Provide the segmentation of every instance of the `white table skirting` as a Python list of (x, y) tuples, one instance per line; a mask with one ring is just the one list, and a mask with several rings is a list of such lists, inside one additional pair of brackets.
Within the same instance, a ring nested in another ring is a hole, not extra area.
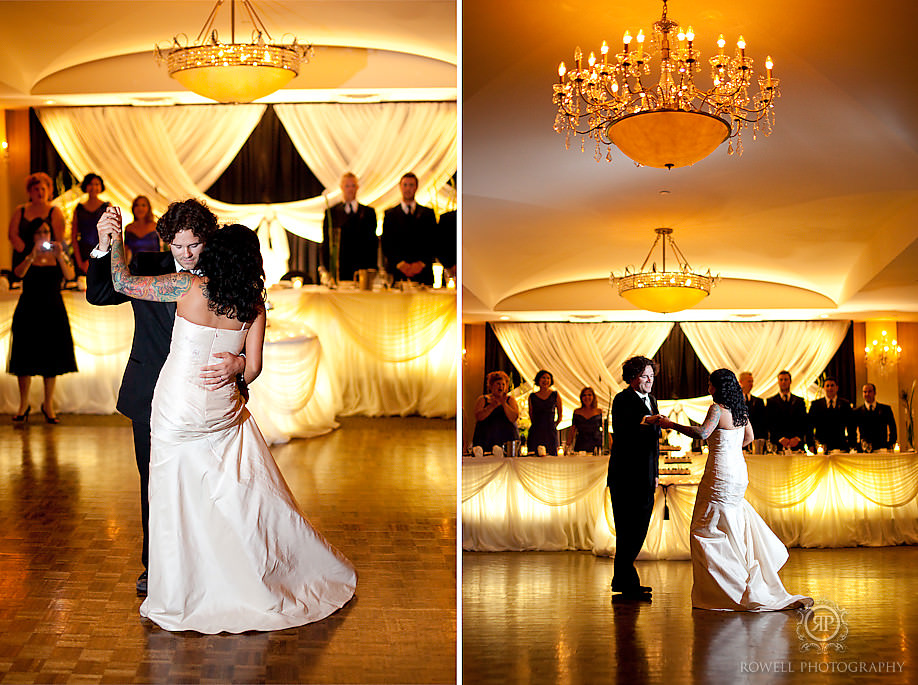
[[(746, 498), (787, 546), (810, 547), (882, 546), (918, 542), (918, 456), (914, 453), (883, 452), (866, 455), (751, 455), (747, 457), (750, 483)], [(614, 556), (615, 546), (614, 524), (606, 481), (608, 458), (591, 456), (502, 459), (490, 457), (462, 459), (462, 515), (463, 549), (476, 551), (587, 550), (602, 556)], [(690, 476), (665, 476), (656, 492), (654, 510), (648, 535), (639, 559), (689, 559), (689, 527), (698, 483), (704, 467), (704, 456), (694, 455)]]
[[(250, 407), (269, 443), (284, 442), (293, 437), (312, 437), (336, 428), (335, 415), (395, 415), (454, 416), (458, 342), (455, 292), (382, 293), (340, 292), (308, 288), (270, 290), (269, 301), (277, 305), (269, 314), (262, 374), (251, 387)], [(89, 305), (80, 291), (64, 291), (63, 296), (71, 326), (79, 372), (58, 377), (54, 400), (59, 413), (113, 414), (133, 335), (133, 314), (129, 304), (104, 307)], [(8, 360), (11, 321), (20, 291), (0, 292), (0, 358)], [(13, 413), (19, 405), (18, 385), (15, 376), (0, 373), (0, 412)], [(41, 379), (35, 378), (30, 395), (33, 408), (41, 402)]]

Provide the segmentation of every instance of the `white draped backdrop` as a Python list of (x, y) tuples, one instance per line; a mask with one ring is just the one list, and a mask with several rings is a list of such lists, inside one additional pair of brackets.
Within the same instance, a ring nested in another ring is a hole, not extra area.
[(360, 178), (360, 200), (382, 211), (400, 200), (396, 185), (403, 172), (414, 171), (420, 179), (418, 202), (439, 208), (451, 200), (446, 184), (457, 168), (457, 133), (456, 102), (422, 102), (418, 103), (330, 104), (291, 104), (275, 106), (275, 111), (305, 163), (326, 188), (325, 195), (281, 204), (230, 205), (207, 197), (205, 193), (232, 161), (264, 113), (265, 105), (199, 105), (156, 108), (130, 107), (43, 108), (36, 111), (50, 139), (69, 169), (80, 178), (89, 171), (101, 174), (106, 182), (105, 197), (127, 211), (135, 195), (149, 196), (155, 213), (161, 214), (170, 202), (190, 197), (203, 198), (223, 222), (241, 223), (259, 231), (269, 284), (284, 274), (289, 253), (285, 231), (321, 243), (324, 208), (340, 199), (338, 185), (341, 174), (350, 169)]
[[(538, 370), (544, 368), (552, 373), (565, 409), (561, 428), (569, 425), (572, 410), (580, 405), (579, 392), (583, 386), (592, 386), (600, 397), (600, 405), (605, 409), (611, 396), (624, 387), (621, 377), (621, 365), (628, 358), (637, 354), (652, 357), (670, 333), (673, 323), (491, 323), (494, 333), (514, 365), (530, 383)], [(792, 390), (801, 395), (813, 392), (812, 385), (831, 359), (844, 339), (849, 321), (791, 322), (688, 322), (679, 324), (706, 369), (728, 368), (736, 372), (751, 371), (757, 383), (754, 393), (765, 398), (777, 392), (776, 374), (786, 368), (793, 376)], [(703, 419), (711, 400), (708, 396), (684, 400), (658, 402), (663, 413), (676, 412), (676, 406), (698, 423)]]

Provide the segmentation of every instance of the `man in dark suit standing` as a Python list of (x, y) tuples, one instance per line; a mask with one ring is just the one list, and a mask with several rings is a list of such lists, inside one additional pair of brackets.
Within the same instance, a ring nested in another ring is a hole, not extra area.
[(752, 391), (754, 384), (754, 378), (752, 373), (748, 371), (744, 371), (739, 374), (738, 381), (744, 395), (746, 405), (749, 419), (753, 428), (755, 439), (767, 439), (768, 434), (766, 408), (765, 402), (762, 398), (752, 395)]
[(803, 450), (807, 431), (807, 419), (805, 402), (801, 397), (791, 394), (790, 390), (791, 382), (791, 374), (785, 370), (778, 373), (779, 393), (769, 398), (766, 405), (769, 440), (778, 450)]
[(429, 285), (433, 284), (432, 262), (437, 229), (437, 219), (432, 209), (417, 204), (414, 199), (418, 186), (417, 176), (409, 171), (400, 179), (399, 187), (402, 197), (402, 202), (385, 211), (381, 243), (386, 269), (397, 280), (410, 280)]
[[(132, 347), (117, 400), (117, 410), (132, 420), (135, 456), (139, 473), (143, 535), (142, 558), (144, 569), (137, 581), (138, 594), (146, 594), (148, 557), (148, 489), (150, 450), (150, 420), (153, 391), (161, 369), (169, 352), (176, 308), (175, 304), (132, 299), (114, 291), (111, 275), (110, 233), (100, 230), (99, 246), (92, 251), (87, 274), (87, 300), (93, 305), (113, 305), (131, 301), (134, 317), (134, 331)], [(158, 275), (184, 270), (193, 271), (206, 241), (217, 230), (217, 219), (205, 205), (193, 199), (172, 203), (157, 223), (157, 231), (161, 239), (170, 245), (170, 251), (158, 253), (137, 253), (131, 265), (131, 272), (136, 275)], [(235, 382), (246, 366), (244, 357), (219, 352), (222, 361), (218, 364), (202, 368), (201, 377), (208, 387), (215, 389)]]
[[(343, 197), (343, 201), (325, 210), (323, 226), (323, 240), (321, 254), (321, 264), (338, 280), (351, 280), (355, 272), (361, 269), (377, 269), (378, 240), (376, 234), (377, 223), (375, 209), (358, 203), (356, 197), (359, 186), (357, 176), (350, 171), (341, 176), (340, 187)], [(338, 269), (336, 274), (330, 259), (331, 238), (336, 228), (338, 232)]]
[(838, 385), (836, 379), (827, 376), (823, 385), (825, 397), (814, 400), (811, 404), (808, 414), (810, 430), (806, 441), (815, 452), (817, 443), (823, 446), (826, 452), (834, 450), (842, 450), (846, 451), (855, 444), (853, 417), (853, 411), (849, 402), (842, 398), (838, 397)]
[(876, 386), (872, 383), (867, 383), (862, 388), (864, 403), (855, 410), (855, 422), (858, 434), (858, 451), (869, 449), (876, 450), (892, 449), (897, 441), (897, 430), (894, 415), (891, 406), (876, 402)]
[(611, 412), (613, 434), (607, 482), (610, 490), (616, 537), (616, 548), (612, 589), (629, 599), (650, 600), (651, 587), (641, 585), (634, 563), (644, 542), (651, 517), (658, 477), (659, 442), (661, 431), (658, 423), (660, 418), (655, 398), (650, 393), (654, 381), (656, 366), (652, 360), (642, 356), (629, 358), (623, 365), (623, 380), (630, 386), (618, 393), (613, 401)]

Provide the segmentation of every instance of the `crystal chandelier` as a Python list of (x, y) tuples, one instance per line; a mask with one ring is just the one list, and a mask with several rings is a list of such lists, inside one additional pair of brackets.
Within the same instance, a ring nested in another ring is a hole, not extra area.
[[(710, 294), (711, 289), (718, 279), (708, 270), (706, 274), (694, 273), (672, 238), (672, 228), (655, 228), (657, 236), (639, 271), (634, 271), (630, 266), (625, 268), (623, 275), (618, 276), (613, 272), (610, 276), (610, 283), (618, 288), (619, 294), (639, 309), (661, 313), (671, 313), (694, 307)], [(647, 266), (656, 247), (662, 242), (662, 271), (658, 271), (655, 261), (647, 271)], [(675, 256), (678, 269), (673, 271), (666, 271), (667, 244)]]
[(272, 39), (254, 8), (251, 0), (241, 0), (254, 26), (251, 43), (235, 43), (235, 0), (231, 0), (230, 43), (222, 43), (213, 27), (216, 15), (226, 0), (217, 0), (193, 45), (182, 45), (178, 36), (183, 36), (187, 44), (187, 36), (180, 34), (174, 37), (172, 45), (165, 49), (155, 46), (156, 58), (161, 63), (165, 62), (170, 75), (191, 91), (208, 98), (225, 103), (245, 103), (261, 98), (283, 87), (298, 74), (301, 62), (307, 62), (314, 51), (311, 45), (298, 45), (295, 37), (291, 44), (271, 44), (264, 41)]
[(898, 362), (901, 356), (901, 346), (899, 346), (896, 339), (890, 341), (886, 330), (882, 330), (880, 337), (874, 340), (865, 347), (865, 361), (869, 364), (875, 364), (881, 373), (885, 374), (889, 368)]
[[(741, 134), (751, 123), (754, 137), (757, 131), (769, 136), (774, 123), (773, 102), (779, 95), (779, 81), (773, 77), (773, 62), (769, 56), (764, 63), (766, 71), (753, 86), (753, 59), (746, 56), (744, 38), (739, 36), (734, 56), (726, 54), (723, 34), (717, 42), (718, 53), (708, 59), (713, 85), (708, 91), (695, 83), (695, 74), (703, 70), (702, 54), (695, 46), (695, 35), (691, 25), (685, 30), (667, 17), (667, 0), (663, 0), (662, 18), (654, 23), (649, 42), (642, 29), (635, 37), (625, 30), (622, 52), (611, 55), (604, 40), (598, 59), (592, 51), (585, 62), (581, 49), (577, 46), (571, 70), (561, 62), (553, 100), (558, 109), (553, 130), (564, 135), (567, 148), (572, 137), (581, 136), (581, 152), (587, 137), (595, 140), (594, 157), (598, 163), (603, 155), (602, 147), (607, 145), (606, 160), (611, 161), (611, 144), (615, 145), (638, 164), (667, 169), (690, 165), (705, 158), (725, 140), (736, 137), (736, 150), (742, 154)], [(651, 63), (658, 61), (659, 75), (651, 78)], [(731, 140), (729, 154), (735, 150)]]

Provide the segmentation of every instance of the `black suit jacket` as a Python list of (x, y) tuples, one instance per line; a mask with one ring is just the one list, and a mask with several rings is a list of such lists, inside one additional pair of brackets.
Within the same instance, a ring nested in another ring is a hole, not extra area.
[(612, 441), (607, 482), (610, 488), (633, 489), (643, 495), (648, 488), (653, 489), (655, 480), (658, 476), (659, 444), (661, 429), (656, 425), (642, 425), (642, 417), (658, 413), (657, 403), (654, 397), (650, 396), (651, 410), (648, 410), (644, 402), (632, 388), (629, 387), (617, 394), (613, 401), (611, 412), (612, 428)]
[(433, 285), (432, 265), (437, 235), (437, 227), (436, 216), (431, 208), (416, 204), (414, 214), (408, 215), (402, 209), (400, 204), (385, 211), (381, 244), (387, 272), (393, 275), (395, 280), (403, 280), (407, 278), (397, 268), (397, 264), (403, 261), (408, 262), (423, 261), (426, 267), (412, 280), (429, 285)]
[(756, 396), (750, 395), (750, 399), (746, 404), (749, 419), (752, 425), (755, 439), (767, 439), (768, 435), (768, 425), (765, 401), (761, 398)]
[(805, 444), (808, 426), (805, 402), (801, 397), (791, 394), (786, 402), (782, 399), (779, 393), (767, 399), (766, 409), (769, 439), (772, 443), (780, 447), (780, 437), (797, 437), (800, 441), (796, 449), (802, 450)]
[(444, 267), (448, 269), (456, 266), (457, 260), (457, 211), (453, 210), (440, 215), (438, 223), (436, 246), (434, 255)]
[(346, 214), (343, 202), (326, 209), (323, 224), (323, 240), (321, 252), (321, 264), (331, 272), (329, 225), (333, 228), (340, 228), (339, 265), (339, 280), (351, 280), (358, 269), (377, 269), (378, 239), (376, 235), (377, 220), (375, 209), (358, 203), (357, 213)]
[(858, 446), (861, 441), (869, 442), (875, 449), (888, 449), (893, 447), (897, 441), (897, 428), (892, 408), (888, 405), (876, 403), (875, 410), (871, 412), (867, 410), (866, 405), (859, 406), (855, 411), (855, 421), (858, 432)]
[[(111, 279), (111, 254), (104, 257), (89, 260), (87, 279), (87, 301), (96, 305), (115, 305), (130, 301), (134, 315), (134, 332), (131, 351), (118, 396), (117, 409), (133, 421), (149, 423), (154, 387), (169, 351), (176, 309), (176, 303), (164, 303), (133, 299), (115, 291)], [(175, 272), (175, 262), (170, 252), (149, 253), (142, 252), (137, 254), (131, 264), (131, 273), (150, 276)]]
[(842, 398), (836, 397), (834, 408), (830, 409), (826, 398), (820, 398), (813, 401), (808, 412), (809, 429), (807, 442), (813, 450), (817, 442), (823, 444), (827, 450), (847, 450), (856, 443), (853, 411), (849, 402)]

